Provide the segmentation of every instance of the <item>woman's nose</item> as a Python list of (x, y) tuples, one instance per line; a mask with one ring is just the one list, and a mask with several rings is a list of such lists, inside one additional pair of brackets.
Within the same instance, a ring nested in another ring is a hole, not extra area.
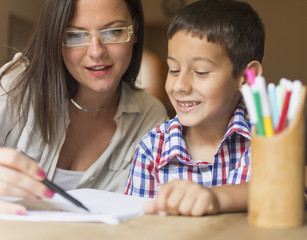
[(90, 40), (90, 43), (87, 50), (88, 54), (90, 57), (95, 59), (97, 58), (104, 57), (107, 53), (107, 49), (105, 44), (100, 40), (99, 36), (95, 35), (93, 35)]

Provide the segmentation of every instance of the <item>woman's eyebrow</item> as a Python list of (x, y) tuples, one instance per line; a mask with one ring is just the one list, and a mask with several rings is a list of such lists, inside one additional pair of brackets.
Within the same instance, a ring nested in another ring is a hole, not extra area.
[[(99, 29), (103, 29), (105, 28), (112, 27), (112, 25), (117, 24), (121, 24), (123, 23), (128, 24), (126, 20), (116, 20), (111, 22), (110, 22), (100, 27)], [(70, 25), (68, 25), (67, 28), (71, 28), (81, 30), (86, 30), (86, 28), (78, 26)]]

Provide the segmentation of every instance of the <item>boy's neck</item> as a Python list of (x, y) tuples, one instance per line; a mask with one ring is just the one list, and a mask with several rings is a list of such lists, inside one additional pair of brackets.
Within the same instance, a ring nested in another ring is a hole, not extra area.
[(227, 124), (225, 128), (218, 128), (213, 126), (204, 128), (205, 127), (184, 127), (184, 138), (188, 147), (190, 153), (193, 160), (200, 160), (208, 162), (213, 163), (215, 153), (216, 153), (219, 146), (225, 134), (228, 124)]

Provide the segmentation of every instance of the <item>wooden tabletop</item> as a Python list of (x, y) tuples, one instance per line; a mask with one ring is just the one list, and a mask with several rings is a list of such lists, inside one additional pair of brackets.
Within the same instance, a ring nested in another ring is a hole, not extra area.
[(101, 223), (49, 223), (0, 221), (0, 240), (76, 240), (80, 239), (91, 240), (101, 239), (124, 240), (136, 240), (140, 239), (153, 240), (170, 240), (174, 239), (179, 240), (183, 239), (194, 240), (199, 239), (222, 240), (246, 240), (302, 240), (307, 239), (307, 212), (305, 212), (305, 222), (302, 227), (287, 229), (268, 229), (253, 227), (248, 224), (246, 213), (240, 213), (222, 214), (213, 216), (195, 217), (162, 217), (154, 215), (146, 215), (122, 223), (118, 225), (109, 225)]

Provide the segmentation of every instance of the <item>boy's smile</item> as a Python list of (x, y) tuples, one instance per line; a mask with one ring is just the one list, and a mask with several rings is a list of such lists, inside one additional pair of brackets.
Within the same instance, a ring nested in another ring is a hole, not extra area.
[(219, 44), (208, 42), (205, 35), (202, 39), (197, 35), (192, 34), (185, 31), (178, 31), (169, 41), (168, 46), (168, 56), (167, 61), (169, 68), (166, 84), (166, 91), (176, 111), (178, 117), (183, 126), (189, 127), (216, 128), (226, 128), (241, 96), (239, 92), (240, 87), (244, 83), (244, 79), (241, 75), (236, 78), (233, 77), (233, 71), (232, 64), (224, 49)]
[(197, 106), (202, 103), (199, 101), (177, 101), (178, 107), (179, 109), (180, 107), (180, 111), (185, 112), (191, 111), (192, 109), (197, 107)]

